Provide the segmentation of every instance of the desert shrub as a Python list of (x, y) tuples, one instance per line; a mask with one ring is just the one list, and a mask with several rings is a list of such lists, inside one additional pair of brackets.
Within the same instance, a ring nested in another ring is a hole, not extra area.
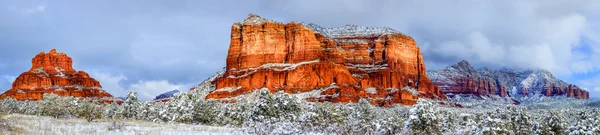
[(352, 112), (348, 121), (348, 126), (344, 127), (346, 128), (351, 132), (349, 133), (370, 134), (374, 134), (374, 133), (376, 129), (375, 125), (375, 120), (377, 119), (377, 115), (375, 111), (376, 107), (375, 109), (366, 99), (360, 99), (358, 103), (353, 108)]
[(309, 104), (311, 105), (309, 106), (304, 107), (306, 108), (301, 118), (304, 123), (304, 126), (309, 127), (318, 127), (324, 129), (325, 129), (330, 126), (340, 125), (344, 123), (349, 116), (350, 111), (349, 113), (345, 110), (343, 110), (343, 106), (342, 105), (329, 102), (319, 103), (304, 103)]
[(414, 105), (414, 107), (410, 110), (409, 117), (406, 124), (404, 131), (408, 134), (430, 134), (428, 135), (437, 134), (442, 134), (442, 120), (438, 115), (438, 108), (432, 104), (428, 102), (421, 102), (420, 104)]
[(195, 105), (193, 113), (193, 118), (195, 122), (205, 124), (215, 124), (218, 118), (218, 116), (221, 111), (221, 107), (220, 102), (219, 102), (215, 100), (210, 100), (206, 102), (197, 102)]
[(406, 122), (408, 118), (408, 114), (409, 110), (405, 107), (398, 106), (394, 106), (386, 109), (380, 109), (381, 111), (377, 113), (379, 114), (379, 118), (377, 120), (377, 124), (375, 125), (381, 125), (378, 129), (377, 134), (400, 134), (405, 126)]
[(112, 103), (107, 105), (103, 105), (102, 108), (104, 108), (104, 111), (102, 113), (102, 118), (107, 119), (117, 119), (122, 118), (123, 109), (122, 106), (118, 105), (116, 102), (112, 102)]
[(137, 95), (137, 93), (133, 91), (129, 91), (127, 95), (126, 100), (123, 104), (123, 111), (122, 113), (124, 118), (131, 119), (135, 119), (137, 115), (138, 111), (139, 107), (140, 109), (141, 104), (138, 100)]
[(54, 94), (44, 94), (43, 98), (44, 99), (40, 101), (39, 110), (38, 108), (39, 112), (38, 112), (40, 115), (49, 116), (56, 118), (69, 116), (70, 115), (69, 106), (69, 102), (73, 100), (73, 98), (71, 97), (64, 97), (58, 96)]
[(238, 103), (227, 104), (223, 104), (223, 110), (220, 114), (219, 118), (221, 119), (219, 124), (227, 125), (240, 126), (245, 122), (248, 120), (249, 114), (250, 104), (246, 102), (236, 102)]
[(16, 100), (12, 98), (7, 98), (3, 100), (0, 100), (0, 107), (1, 111), (9, 114), (12, 113), (18, 112), (19, 105), (19, 101)]
[(73, 111), (72, 114), (79, 118), (81, 118), (85, 119), (89, 122), (90, 122), (96, 119), (100, 119), (102, 116), (103, 109), (100, 104), (99, 106), (97, 103), (83, 100), (76, 100), (72, 102), (74, 102), (76, 103), (76, 107)]

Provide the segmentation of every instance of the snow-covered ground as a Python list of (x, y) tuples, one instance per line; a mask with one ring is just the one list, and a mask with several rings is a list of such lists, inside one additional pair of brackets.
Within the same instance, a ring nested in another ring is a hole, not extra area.
[(11, 114), (9, 115), (2, 116), (3, 122), (0, 122), (0, 125), (4, 124), (4, 127), (10, 128), (10, 131), (3, 130), (1, 125), (0, 128), (0, 134), (8, 133), (17, 134), (47, 135), (45, 134), (68, 135), (74, 134), (83, 135), (136, 135), (143, 134), (178, 135), (213, 134), (242, 134), (239, 128), (220, 127), (199, 125), (183, 124), (173, 124), (157, 123), (142, 121), (110, 120), (101, 120), (92, 122), (88, 122), (83, 119), (72, 118), (70, 119), (57, 119), (45, 116), (40, 116), (16, 114)]

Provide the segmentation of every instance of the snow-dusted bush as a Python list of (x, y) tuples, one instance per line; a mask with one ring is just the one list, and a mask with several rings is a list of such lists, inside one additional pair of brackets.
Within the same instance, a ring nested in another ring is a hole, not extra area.
[[(172, 97), (170, 101), (166, 103), (166, 108), (164, 109), (167, 109), (166, 116), (169, 116), (167, 117), (163, 117), (163, 120), (165, 120), (168, 122), (176, 122), (191, 123), (193, 119), (193, 114), (192, 112), (194, 108), (194, 105), (188, 94), (185, 94), (179, 93)], [(162, 114), (165, 115), (165, 113)]]
[(533, 123), (532, 122), (530, 116), (525, 109), (521, 108), (520, 109), (515, 107), (510, 107), (509, 109), (512, 114), (510, 114), (511, 119), (510, 117), (511, 122), (509, 122), (509, 124), (513, 131), (512, 132), (512, 133), (521, 134), (532, 134)]
[(300, 114), (302, 110), (301, 109), (301, 100), (297, 97), (293, 95), (285, 93), (282, 91), (278, 91), (274, 96), (274, 108), (273, 110), (275, 111), (276, 115), (278, 115), (280, 120), (285, 121), (297, 121)]
[(491, 111), (487, 112), (483, 115), (478, 115), (479, 124), (478, 127), (478, 134), (510, 134), (510, 129), (509, 125), (508, 120), (510, 117), (507, 115), (503, 113), (506, 113), (499, 109), (494, 110), (496, 111)]
[(70, 97), (63, 97), (53, 94), (43, 94), (43, 99), (40, 103), (39, 108), (39, 112), (37, 112), (41, 115), (50, 116), (57, 118), (62, 117), (66, 117), (70, 115), (70, 110), (68, 109), (70, 105), (70, 102), (74, 100), (74, 98)]
[(221, 111), (221, 103), (215, 100), (212, 100), (212, 99), (205, 102), (197, 102), (194, 106), (194, 110), (192, 114), (192, 119), (193, 117), (194, 122), (198, 123), (207, 124), (217, 124), (218, 117)]
[(85, 100), (76, 99), (72, 101), (71, 102), (71, 114), (79, 118), (83, 118), (90, 122), (93, 120), (98, 119), (102, 117), (103, 108), (95, 102), (93, 102)]
[[(301, 102), (299, 98), (293, 95), (287, 94), (280, 91), (273, 96), (268, 89), (260, 89), (258, 95), (257, 100), (251, 103), (251, 111), (249, 114), (248, 121), (243, 124), (247, 131), (253, 134), (263, 134), (271, 132), (277, 129), (283, 129), (279, 125), (283, 125), (288, 124), (295, 125), (299, 128), (301, 127), (298, 122), (300, 117), (301, 109)], [(289, 129), (287, 126), (285, 129)]]
[(115, 101), (108, 105), (107, 104), (104, 108), (106, 109), (102, 112), (102, 118), (109, 119), (117, 119), (122, 118), (123, 109), (122, 106), (118, 105)]
[(555, 112), (547, 112), (548, 116), (542, 119), (538, 127), (539, 129), (539, 131), (538, 130), (534, 130), (534, 131), (538, 131), (540, 133), (538, 134), (551, 135), (556, 135), (564, 133), (566, 129), (566, 126), (565, 121), (563, 121), (564, 118), (559, 115)]
[(3, 100), (0, 100), (0, 112), (7, 113), (13, 113), (18, 112), (19, 108), (19, 102), (16, 100), (12, 98), (7, 98)]
[(265, 89), (261, 89), (259, 92), (259, 98), (255, 101), (249, 117), (251, 121), (256, 122), (273, 122), (288, 121), (292, 121), (296, 120), (298, 115), (300, 112), (300, 100), (296, 97), (292, 95), (286, 94), (282, 92), (279, 92), (274, 95), (270, 94), (269, 90)]
[(419, 104), (415, 105), (410, 111), (409, 117), (405, 127), (405, 133), (412, 134), (442, 134), (442, 121), (443, 121), (438, 115), (438, 108), (432, 104), (433, 103), (423, 101), (419, 101)]
[(17, 113), (32, 115), (34, 115), (38, 114), (39, 102), (33, 101), (20, 101), (19, 103), (19, 107), (17, 111)]
[(236, 102), (238, 103), (224, 104), (223, 105), (223, 110), (218, 116), (221, 120), (220, 119), (219, 124), (227, 125), (240, 126), (245, 122), (248, 120), (249, 114), (251, 106), (252, 105), (246, 102)]
[(574, 135), (593, 135), (600, 134), (600, 120), (598, 119), (599, 115), (597, 111), (583, 111), (578, 113), (577, 117), (571, 126), (566, 130), (565, 134)]
[[(452, 125), (449, 127), (454, 129), (449, 132), (453, 132), (463, 134), (473, 134), (477, 133), (478, 127), (477, 121), (479, 121), (478, 116), (479, 118), (481, 114), (463, 114), (459, 115), (460, 120), (457, 125)], [(454, 116), (449, 116), (452, 117)]]
[(377, 115), (373, 106), (365, 99), (360, 99), (358, 103), (351, 112), (351, 118), (349, 119), (347, 128), (351, 133), (368, 134), (374, 134), (376, 130), (376, 123)]
[(349, 117), (350, 111), (344, 110), (344, 106), (340, 104), (330, 103), (332, 102), (318, 103), (308, 103), (304, 101), (305, 105), (304, 110), (300, 118), (303, 123), (305, 127), (316, 127), (322, 129), (327, 129), (327, 127), (340, 126), (345, 123), (347, 118)]
[(139, 109), (141, 105), (142, 104), (138, 101), (137, 94), (135, 91), (129, 91), (127, 95), (126, 100), (123, 104), (123, 117), (126, 118), (131, 119), (135, 119), (137, 115)]

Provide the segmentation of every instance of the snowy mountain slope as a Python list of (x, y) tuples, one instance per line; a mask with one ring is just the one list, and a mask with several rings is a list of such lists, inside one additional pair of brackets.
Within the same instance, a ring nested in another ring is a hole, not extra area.
[(531, 101), (543, 99), (543, 96), (550, 97), (562, 96), (568, 98), (589, 99), (589, 93), (575, 85), (566, 83), (566, 82), (556, 78), (548, 71), (541, 69), (529, 69), (523, 70), (504, 68), (497, 70), (492, 70), (486, 67), (476, 69), (469, 64), (468, 62), (464, 60), (456, 64), (451, 65), (443, 69), (427, 71), (427, 75), (431, 78), (432, 82), (448, 95), (451, 99), (453, 94), (471, 94), (480, 97), (482, 96), (497, 95), (501, 97), (510, 97), (525, 101)]

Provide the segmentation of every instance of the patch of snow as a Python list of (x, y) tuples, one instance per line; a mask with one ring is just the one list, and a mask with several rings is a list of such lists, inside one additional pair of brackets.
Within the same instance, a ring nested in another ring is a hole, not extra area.
[(362, 75), (358, 74), (352, 74), (353, 77), (358, 77), (362, 78)]
[(260, 69), (270, 69), (276, 71), (285, 71), (294, 70), (299, 66), (307, 64), (317, 63), (321, 61), (318, 59), (316, 59), (316, 60), (300, 62), (291, 64), (292, 63), (270, 63), (264, 64), (258, 67), (254, 68), (249, 68), (237, 71), (234, 72), (244, 72), (248, 71), (248, 73), (235, 77), (237, 76), (228, 76), (228, 78), (240, 78), (245, 77), (252, 74), (256, 72)]
[(242, 88), (240, 87), (242, 86), (237, 86), (239, 87), (225, 87), (215, 90), (215, 92), (224, 91), (232, 92), (235, 91)]
[(399, 90), (396, 88), (386, 88), (387, 91), (388, 89), (391, 93), (396, 92)]
[(370, 41), (366, 39), (336, 39), (334, 40), (338, 43), (367, 43)]
[(365, 37), (376, 37), (388, 34), (403, 34), (401, 33), (388, 27), (367, 27), (363, 26), (353, 25), (350, 24), (343, 27), (328, 28), (324, 28), (315, 24), (309, 23), (310, 24), (301, 23), (306, 27), (310, 28), (316, 33), (318, 33), (323, 35), (329, 38), (338, 39), (354, 37), (360, 36)]
[(55, 75), (63, 78), (67, 78), (63, 72), (62, 73), (63, 70), (61, 68), (57, 67), (55, 67), (55, 70), (60, 74)]
[(328, 86), (329, 87), (320, 88), (306, 92), (296, 94), (292, 94), (295, 95), (301, 99), (312, 98), (319, 98), (327, 95), (321, 95), (322, 92), (329, 89), (334, 88), (339, 88), (336, 83), (333, 83)]
[(17, 88), (17, 92), (20, 93), (24, 94), (27, 93), (22, 90)]
[(518, 95), (518, 91), (514, 85), (511, 90), (511, 95), (514, 96)]
[(371, 87), (364, 89), (366, 93), (372, 94), (376, 94), (377, 92), (376, 88), (372, 87)]
[(373, 64), (351, 64), (346, 68), (350, 68), (366, 71), (374, 71), (387, 68), (388, 66), (388, 64), (375, 65)]
[(417, 96), (419, 92), (417, 92), (419, 91), (414, 88), (412, 88), (410, 87), (406, 86), (401, 89), (404, 90), (411, 92), (411, 94), (416, 96), (416, 94)]
[(263, 18), (255, 14), (249, 14), (245, 20), (244, 18), (243, 24), (261, 24), (267, 22), (272, 22), (279, 23), (277, 22)]
[(535, 74), (530, 74), (527, 78), (522, 81), (521, 82), (522, 88), (528, 89), (529, 88), (530, 88), (537, 79), (539, 77)]
[(240, 23), (236, 21), (237, 22), (233, 22), (235, 23), (231, 26), (238, 28), (239, 29), (243, 28), (242, 27), (241, 23)]
[(44, 75), (49, 76), (49, 74), (41, 67), (37, 67), (39, 68), (36, 68), (33, 72), (39, 75), (39, 73), (43, 73)]
[(67, 91), (65, 90), (61, 87), (59, 88), (57, 88), (56, 91)]

